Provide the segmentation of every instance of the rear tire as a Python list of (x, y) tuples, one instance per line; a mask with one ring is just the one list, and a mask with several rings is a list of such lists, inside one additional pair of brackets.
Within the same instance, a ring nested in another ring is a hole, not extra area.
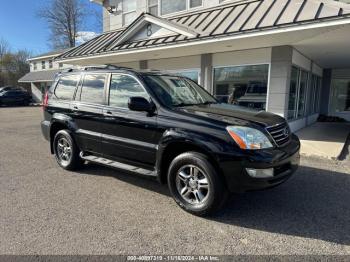
[(223, 207), (228, 198), (228, 191), (222, 178), (211, 163), (206, 155), (195, 152), (188, 152), (180, 155), (175, 158), (170, 165), (168, 172), (168, 185), (171, 193), (175, 201), (181, 208), (190, 213), (199, 216), (206, 216), (212, 214)]
[(54, 154), (57, 162), (63, 169), (70, 170), (76, 170), (82, 167), (83, 161), (80, 157), (79, 154), (80, 151), (73, 138), (69, 130), (60, 130), (55, 134), (53, 144)]

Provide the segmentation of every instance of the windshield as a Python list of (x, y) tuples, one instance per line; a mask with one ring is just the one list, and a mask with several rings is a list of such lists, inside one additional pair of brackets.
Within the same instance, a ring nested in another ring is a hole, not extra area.
[(208, 93), (202, 88), (198, 85), (192, 81), (182, 77), (177, 76), (159, 75), (146, 75), (144, 77), (145, 81), (152, 89), (157, 97), (164, 105), (172, 107), (187, 106), (193, 105), (208, 104), (217, 103), (217, 100)]

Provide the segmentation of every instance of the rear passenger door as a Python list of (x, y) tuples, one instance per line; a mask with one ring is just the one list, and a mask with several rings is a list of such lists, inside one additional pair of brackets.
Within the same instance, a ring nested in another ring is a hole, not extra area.
[(101, 142), (102, 133), (101, 123), (103, 120), (103, 106), (106, 104), (105, 91), (108, 76), (107, 74), (93, 73), (87, 73), (83, 75), (82, 82), (76, 94), (75, 101), (71, 104), (72, 114), (77, 128), (76, 135), (78, 144), (81, 150), (88, 153), (93, 153), (99, 155), (102, 153)]
[(157, 133), (156, 114), (150, 115), (146, 112), (136, 112), (128, 109), (128, 101), (130, 97), (143, 97), (149, 100), (150, 97), (138, 79), (132, 75), (124, 74), (111, 74), (110, 85), (108, 95), (109, 98), (108, 105), (104, 110), (103, 139), (103, 150), (107, 158), (127, 163), (146, 168), (153, 168), (155, 164), (158, 140)]

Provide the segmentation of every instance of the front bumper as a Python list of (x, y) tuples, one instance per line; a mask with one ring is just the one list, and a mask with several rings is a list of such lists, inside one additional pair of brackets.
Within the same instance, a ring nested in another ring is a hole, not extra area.
[[(241, 192), (264, 189), (276, 186), (286, 181), (298, 168), (300, 161), (300, 142), (296, 135), (292, 135), (291, 143), (281, 148), (270, 149), (244, 152), (237, 156), (229, 156), (221, 157), (220, 165), (226, 180), (228, 187), (231, 192)], [(274, 176), (269, 178), (254, 178), (248, 175), (246, 168), (264, 169), (273, 168), (274, 170)]]

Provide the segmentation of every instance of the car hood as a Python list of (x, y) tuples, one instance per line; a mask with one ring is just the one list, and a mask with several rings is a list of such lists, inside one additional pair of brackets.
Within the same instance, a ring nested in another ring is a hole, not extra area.
[(198, 105), (179, 108), (182, 111), (195, 116), (209, 118), (215, 120), (221, 121), (230, 124), (246, 124), (249, 122), (253, 122), (260, 125), (265, 126), (263, 127), (272, 126), (281, 123), (285, 121), (285, 119), (277, 115), (264, 111), (258, 111), (239, 106), (227, 104), (219, 103), (221, 104)]

